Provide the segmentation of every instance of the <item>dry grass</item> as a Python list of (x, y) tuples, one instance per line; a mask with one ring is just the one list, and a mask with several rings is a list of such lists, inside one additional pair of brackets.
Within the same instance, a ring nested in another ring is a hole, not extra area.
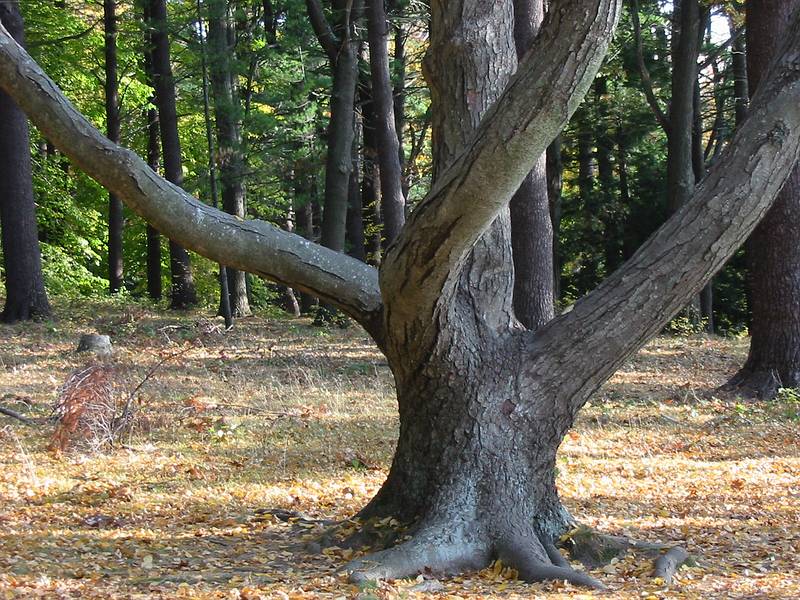
[[(227, 335), (199, 315), (159, 315), (147, 309), (101, 304), (60, 306), (61, 321), (5, 327), (0, 332), (0, 396), (4, 405), (31, 416), (46, 417), (64, 380), (86, 360), (73, 352), (80, 333), (110, 333), (116, 345), (115, 365), (134, 383), (162, 358), (181, 350), (180, 358), (166, 363), (137, 393), (137, 425), (122, 446), (101, 452), (56, 454), (47, 450), (53, 427), (32, 429), (0, 416), (0, 597), (94, 597), (345, 598), (359, 593), (334, 572), (344, 559), (335, 553), (311, 556), (293, 550), (316, 530), (274, 522), (256, 512), (263, 507), (282, 507), (325, 518), (345, 518), (364, 504), (380, 485), (391, 457), (397, 427), (391, 378), (383, 359), (358, 329), (321, 331), (305, 321), (246, 319)], [(670, 589), (646, 579), (640, 563), (623, 560), (596, 573), (612, 590), (612, 598), (800, 598), (800, 439), (796, 407), (785, 404), (753, 406), (708, 396), (743, 359), (747, 342), (699, 338), (662, 338), (652, 343), (602, 390), (563, 445), (559, 459), (560, 485), (565, 501), (579, 519), (603, 530), (651, 540), (682, 541), (700, 560), (696, 567), (682, 570)], [(601, 596), (557, 584), (524, 585), (488, 571), (447, 581), (440, 597), (571, 598)], [(362, 592), (360, 598), (424, 597), (408, 591), (409, 581)]]

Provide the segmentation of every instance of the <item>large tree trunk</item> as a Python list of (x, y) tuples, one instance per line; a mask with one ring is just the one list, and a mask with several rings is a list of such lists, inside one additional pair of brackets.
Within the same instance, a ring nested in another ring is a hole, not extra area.
[[(181, 149), (178, 128), (174, 79), (172, 73), (167, 25), (166, 0), (149, 0), (151, 35), (153, 45), (152, 54), (156, 103), (158, 108), (164, 170), (165, 179), (180, 187), (183, 181)], [(171, 276), (171, 308), (184, 309), (196, 304), (197, 299), (188, 252), (180, 245), (172, 240), (169, 241)]]
[[(116, 143), (120, 142), (120, 112), (118, 88), (117, 51), (117, 31), (116, 0), (104, 0), (103, 7), (104, 11), (105, 95), (105, 103), (107, 130), (107, 135), (110, 140)], [(109, 197), (108, 232), (109, 292), (115, 293), (121, 290), (123, 283), (123, 248), (122, 244), (123, 224), (123, 208), (121, 200), (112, 193)]]
[[(772, 208), (747, 241), (746, 250), (752, 321), (750, 326), (751, 342), (748, 358), (744, 366), (732, 379), (728, 386), (749, 395), (768, 399), (775, 396), (779, 388), (800, 387), (800, 271), (800, 168), (798, 164)], [(800, 8), (800, 0), (749, 0), (746, 6), (747, 64), (749, 90), (755, 93), (777, 49), (779, 41), (792, 32), (789, 28), (793, 10)]]
[[(546, 154), (542, 154), (510, 202), (511, 229), (514, 269), (514, 308), (517, 319), (530, 330), (538, 329), (554, 317), (553, 236), (548, 190)], [(515, 0), (513, 4), (514, 14), (514, 37), (516, 56), (520, 59), (531, 47), (544, 18), (545, 7), (543, 0)]]
[[(210, 78), (214, 101), (214, 111), (217, 139), (218, 165), (222, 190), (222, 203), (224, 211), (243, 219), (245, 215), (244, 161), (242, 153), (241, 118), (242, 111), (233, 81), (235, 74), (232, 62), (235, 58), (234, 49), (229, 45), (230, 22), (226, 0), (215, 0), (209, 2), (208, 37)], [(247, 293), (245, 272), (226, 267), (229, 300), (232, 314), (235, 318), (251, 315)]]
[[(4, 260), (6, 299), (1, 320), (7, 323), (49, 316), (50, 308), (43, 282), (33, 190), (28, 124), (26, 116), (6, 93), (0, 91), (0, 228)], [(18, 2), (0, 3), (0, 22), (20, 44), (24, 44), (24, 30)]]
[[(570, 423), (547, 419), (519, 427), (514, 411), (532, 401), (531, 391), (520, 387), (517, 375), (521, 368), (516, 350), (503, 333), (515, 321), (510, 216), (506, 209), (476, 243), (448, 303), (443, 304), (434, 320), (430, 351), (412, 370), (403, 347), (406, 330), (397, 338), (390, 332), (389, 342), (397, 351), (387, 354), (396, 379), (400, 417), (400, 436), (388, 479), (373, 501), (360, 514), (365, 518), (391, 515), (416, 524), (412, 541), (374, 556), (378, 564), (356, 562), (354, 578), (402, 577), (431, 565), (438, 571), (455, 571), (483, 567), (494, 555), (518, 569), (524, 579), (562, 578), (588, 584), (592, 580), (553, 562), (555, 538), (568, 527), (572, 520), (560, 504), (554, 481), (556, 450)], [(431, 45), (425, 62), (436, 118), (433, 128), (435, 172), (441, 175), (463, 149), (483, 115), (505, 86), (517, 65), (512, 25), (514, 17), (512, 1), (491, 2), (467, 0), (455, 11), (444, 1), (433, 2)], [(548, 300), (552, 308), (552, 268), (548, 260)], [(545, 184), (544, 211), (548, 211), (545, 173), (539, 174)], [(550, 239), (540, 251), (552, 257)]]

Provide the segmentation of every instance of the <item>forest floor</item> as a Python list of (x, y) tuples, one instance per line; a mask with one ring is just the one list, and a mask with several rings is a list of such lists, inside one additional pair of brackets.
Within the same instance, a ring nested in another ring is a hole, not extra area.
[[(150, 308), (105, 302), (57, 303), (58, 320), (0, 328), (0, 405), (41, 420), (32, 428), (0, 414), (0, 598), (262, 598), (559, 598), (800, 598), (800, 403), (789, 397), (765, 405), (718, 397), (712, 392), (744, 361), (747, 339), (661, 337), (649, 344), (598, 393), (562, 446), (558, 460), (560, 493), (577, 519), (602, 531), (646, 540), (682, 543), (697, 559), (696, 566), (682, 569), (670, 587), (649, 578), (650, 565), (630, 556), (593, 572), (611, 592), (589, 592), (558, 583), (529, 585), (508, 578), (501, 566), (444, 581), (436, 594), (412, 591), (416, 581), (391, 582), (366, 590), (357, 589), (336, 572), (350, 554), (336, 548), (312, 555), (298, 549), (319, 534), (321, 525), (300, 522), (286, 523), (261, 510), (279, 507), (322, 519), (346, 519), (375, 493), (389, 466), (397, 427), (392, 379), (384, 360), (360, 329), (314, 329), (307, 320), (251, 318), (239, 320), (232, 332), (222, 333), (219, 321), (197, 313), (163, 315)], [(155, 363), (170, 357), (135, 393), (138, 411), (134, 431), (115, 449), (52, 450), (53, 426), (45, 421), (68, 374), (86, 365), (87, 356), (73, 352), (81, 332), (111, 333), (115, 346), (110, 382), (117, 397), (133, 390)]]

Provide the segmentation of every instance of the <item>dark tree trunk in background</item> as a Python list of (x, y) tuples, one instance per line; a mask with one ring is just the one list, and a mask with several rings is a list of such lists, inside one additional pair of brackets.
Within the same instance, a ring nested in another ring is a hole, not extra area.
[[(696, 185), (700, 182), (705, 175), (705, 154), (703, 144), (703, 128), (700, 83), (696, 80), (693, 98), (693, 118), (692, 141), (692, 165)], [(699, 300), (700, 315), (703, 320), (706, 333), (713, 334), (715, 329), (713, 311), (713, 279), (700, 291)], [(706, 19), (710, 19), (710, 14), (706, 13)]]
[[(579, 107), (574, 116), (577, 132), (578, 192), (582, 207), (591, 220), (599, 218), (594, 186), (595, 182), (593, 163), (593, 131), (586, 99), (583, 104)], [(598, 283), (600, 279), (597, 267), (598, 261), (591, 258), (581, 265), (581, 271), (578, 279), (582, 290), (589, 290)], [(587, 236), (591, 244), (596, 247), (602, 246), (602, 241), (595, 232), (596, 228), (591, 226)]]
[(667, 174), (668, 196), (668, 208), (672, 213), (685, 204), (693, 193), (695, 182), (692, 158), (692, 135), (694, 124), (694, 94), (697, 77), (697, 60), (699, 53), (701, 26), (699, 0), (674, 0), (672, 53), (673, 59), (672, 89), (669, 112), (668, 156)]
[[(401, 173), (405, 174), (406, 166), (406, 154), (404, 148), (405, 113), (406, 99), (406, 87), (405, 83), (406, 73), (406, 34), (401, 21), (394, 25), (394, 53), (393, 60), (394, 72), (393, 76), (394, 80), (393, 91), (395, 126), (398, 139), (398, 148)], [(407, 178), (402, 176), (402, 191), (404, 198), (408, 198), (409, 188)], [(392, 0), (392, 10), (396, 8), (397, 1)]]
[[(4, 261), (6, 300), (0, 320), (7, 323), (49, 316), (51, 312), (43, 281), (33, 190), (28, 121), (26, 116), (9, 96), (0, 90), (0, 229)], [(17, 42), (24, 46), (24, 29), (18, 3), (14, 1), (0, 3), (0, 21)]]
[(613, 154), (614, 144), (611, 134), (611, 125), (609, 121), (608, 82), (606, 76), (600, 76), (595, 79), (594, 87), (596, 110), (597, 115), (595, 132), (596, 154), (598, 169), (599, 194), (601, 199), (598, 217), (602, 223), (605, 271), (607, 277), (622, 264), (622, 246), (623, 238), (617, 201), (617, 183), (614, 176)]
[[(242, 153), (241, 119), (242, 109), (233, 82), (236, 74), (232, 64), (235, 59), (234, 48), (228, 43), (232, 30), (226, 0), (212, 0), (206, 4), (209, 8), (208, 35), (210, 78), (213, 96), (217, 143), (217, 161), (222, 191), (222, 204), (225, 211), (241, 218), (245, 217), (244, 159)], [(226, 267), (230, 307), (233, 317), (241, 317), (251, 315), (248, 299), (245, 272)]]
[[(800, 165), (798, 165), (784, 186), (776, 202), (746, 242), (746, 251), (752, 320), (750, 328), (751, 342), (748, 358), (745, 364), (727, 385), (748, 395), (768, 399), (774, 397), (780, 388), (800, 387), (800, 238)], [(800, 0), (748, 0), (746, 6), (747, 66), (749, 89), (752, 94), (756, 92), (779, 45), (786, 35), (797, 34), (789, 30), (789, 20), (794, 10), (800, 9)]]
[(389, 66), (388, 43), (389, 30), (383, 0), (367, 0), (369, 48), (373, 108), (376, 128), (375, 132), (380, 172), (381, 200), (384, 228), (384, 243), (386, 247), (396, 239), (405, 221), (405, 199), (402, 187), (402, 170), (400, 160), (400, 145), (394, 111), (393, 91)]
[[(147, 222), (146, 229), (146, 256), (147, 288), (149, 297), (154, 300), (160, 300), (162, 296), (162, 272), (161, 241), (159, 232)], [(150, 106), (146, 111), (148, 139), (147, 148), (147, 164), (154, 172), (159, 173), (161, 149), (158, 113), (154, 94), (150, 99)], [(152, 43), (152, 33), (146, 26), (144, 38), (144, 72), (148, 85), (154, 89), (153, 76)], [(150, 9), (148, 1), (144, 1), (142, 6), (144, 24), (150, 23)]]
[(562, 214), (563, 161), (562, 156), (562, 137), (560, 134), (548, 147), (546, 154), (546, 163), (548, 195), (550, 210), (550, 216), (553, 232), (553, 294), (555, 305), (559, 302), (561, 295), (561, 268), (560, 245), (559, 239)]
[[(120, 122), (119, 89), (117, 62), (117, 29), (116, 0), (104, 0), (103, 6), (104, 14), (104, 32), (105, 42), (104, 46), (105, 62), (105, 102), (107, 133), (108, 138), (118, 144), (120, 140)], [(123, 209), (122, 202), (113, 194), (109, 194), (108, 232), (109, 292), (114, 293), (120, 291), (123, 285), (123, 245), (122, 241), (123, 227)]]
[[(150, 298), (156, 300), (160, 300), (162, 296), (161, 242), (160, 233), (148, 223), (146, 227), (147, 249), (146, 261), (147, 275), (147, 287)], [(154, 109), (148, 109), (147, 113), (148, 125), (148, 136), (147, 163), (154, 172), (158, 172), (160, 163), (160, 141), (158, 119), (158, 112)]]
[[(174, 79), (172, 73), (167, 25), (166, 0), (148, 0), (150, 9), (150, 22), (152, 43), (153, 77), (156, 101), (158, 107), (164, 171), (165, 179), (181, 187), (183, 180), (181, 151), (178, 128)], [(175, 309), (184, 309), (196, 304), (197, 298), (191, 268), (189, 255), (183, 247), (170, 240), (171, 294), (171, 307)]]
[[(299, 160), (295, 162), (293, 179), (294, 185), (293, 209), (295, 232), (310, 241), (314, 241), (314, 201), (310, 175), (306, 170), (303, 162)], [(300, 292), (299, 307), (302, 314), (308, 314), (317, 303), (317, 299), (305, 292)]]
[[(536, 330), (554, 318), (553, 236), (547, 178), (546, 155), (541, 155), (510, 203), (511, 230), (514, 270), (514, 310), (517, 318), (527, 329)], [(532, 45), (544, 17), (545, 8), (543, 0), (513, 0), (515, 56), (522, 57)]]
[(362, 118), (358, 111), (354, 111), (354, 139), (351, 150), (352, 168), (350, 176), (346, 233), (348, 254), (353, 257), (365, 262), (366, 260), (363, 211), (361, 192), (361, 151), (359, 144), (363, 128), (362, 123)]
[(362, 210), (366, 232), (365, 249), (368, 263), (375, 265), (380, 265), (383, 250), (381, 242), (383, 227), (381, 208), (380, 170), (379, 166), (376, 133), (377, 125), (372, 96), (370, 79), (362, 76), (359, 81), (358, 92), (359, 103), (362, 109), (362, 127), (363, 151), (361, 192)]
[[(732, 47), (732, 69), (734, 90), (735, 106), (735, 122), (737, 126), (743, 122), (747, 114), (747, 109), (749, 101), (749, 91), (747, 71), (747, 63), (746, 36), (739, 35), (734, 41)], [(730, 28), (731, 36), (735, 36), (735, 28), (731, 22)]]

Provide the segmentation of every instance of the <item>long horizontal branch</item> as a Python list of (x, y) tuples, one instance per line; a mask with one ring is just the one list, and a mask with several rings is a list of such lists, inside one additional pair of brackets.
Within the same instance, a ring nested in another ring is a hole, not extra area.
[(374, 336), (380, 336), (380, 313), (382, 305), (376, 270), (357, 260), (315, 244), (263, 221), (253, 220), (244, 221), (206, 205), (157, 175), (133, 152), (111, 142), (87, 121), (64, 96), (55, 84), (0, 25), (0, 85), (17, 103), (48, 139), (85, 172), (121, 199), (162, 233), (182, 245), (233, 268), (248, 271), (313, 294), (339, 307), (362, 324)]
[[(530, 380), (557, 382), (552, 391), (555, 397), (569, 397), (565, 407), (574, 414), (591, 394), (626, 360), (660, 330), (696, 294), (739, 248), (771, 206), (800, 157), (800, 34), (788, 37), (783, 56), (773, 65), (753, 100), (749, 115), (731, 142), (696, 190), (691, 200), (663, 225), (626, 263), (595, 290), (576, 303), (572, 311), (558, 318), (533, 335), (528, 334), (530, 363), (528, 367)], [(794, 26), (786, 31), (800, 31), (800, 13), (795, 13)]]
[(505, 207), (536, 160), (563, 128), (588, 89), (603, 59), (617, 23), (622, 2), (618, 0), (571, 0), (554, 4), (535, 42), (501, 96), (483, 119), (469, 147), (439, 179), (427, 197), (413, 213), (399, 238), (390, 248), (381, 270), (381, 287), (386, 303), (390, 327), (431, 315), (438, 301), (447, 301), (447, 282), (455, 282), (467, 253)]

